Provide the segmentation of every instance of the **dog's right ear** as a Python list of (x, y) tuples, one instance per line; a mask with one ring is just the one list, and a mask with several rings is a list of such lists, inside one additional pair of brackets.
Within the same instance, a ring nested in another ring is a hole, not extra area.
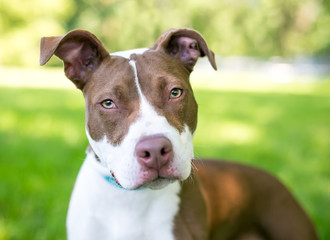
[(96, 70), (104, 58), (110, 57), (109, 52), (104, 48), (102, 43), (90, 32), (82, 30), (74, 30), (62, 36), (54, 37), (42, 37), (40, 43), (40, 65), (44, 65), (54, 54), (64, 62), (64, 68), (65, 74), (79, 89), (83, 89), (91, 73)]

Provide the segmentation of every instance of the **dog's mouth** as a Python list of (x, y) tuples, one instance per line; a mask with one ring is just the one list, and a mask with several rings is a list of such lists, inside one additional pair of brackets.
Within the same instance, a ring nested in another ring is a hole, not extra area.
[(112, 171), (110, 172), (112, 177), (117, 185), (122, 188), (123, 188), (121, 184), (119, 182), (115, 176), (115, 175)]
[(166, 178), (160, 177), (156, 179), (154, 179), (154, 180), (143, 185), (143, 187), (150, 188), (148, 189), (156, 190), (161, 189), (165, 187), (171, 183), (172, 183), (178, 179), (170, 178)]
[(113, 181), (117, 187), (128, 190), (136, 190), (149, 189), (156, 190), (161, 189), (174, 182), (179, 179), (175, 178), (171, 178), (161, 177), (159, 176), (149, 181), (142, 184), (140, 184), (132, 188), (133, 189), (129, 188), (129, 189), (122, 186), (115, 176), (115, 175), (111, 170), (111, 174)]

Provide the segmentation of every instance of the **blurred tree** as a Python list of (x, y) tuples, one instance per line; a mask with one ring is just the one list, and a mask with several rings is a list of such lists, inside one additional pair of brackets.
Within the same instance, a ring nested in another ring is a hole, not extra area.
[(299, 54), (330, 54), (330, 4), (327, 0), (204, 0), (90, 0), (32, 0), (28, 1), (20, 0), (1, 0), (0, 11), (0, 64), (7, 65), (35, 65), (37, 61), (39, 40), (41, 36), (54, 35), (59, 35), (76, 28), (82, 28), (91, 31), (99, 37), (111, 52), (132, 48), (151, 46), (160, 33), (171, 27), (191, 27), (196, 29), (204, 35), (212, 48), (217, 54), (226, 55), (246, 55), (267, 57), (275, 55), (289, 57)]
[(65, 30), (62, 23), (66, 22), (75, 6), (71, 0), (56, 0), (52, 1), (34, 0), (25, 1), (23, 0), (14, 0), (8, 1), (4, 0), (0, 0), (0, 65), (27, 65), (29, 66), (38, 64), (38, 51), (39, 41), (41, 36), (49, 35), (62, 34)]

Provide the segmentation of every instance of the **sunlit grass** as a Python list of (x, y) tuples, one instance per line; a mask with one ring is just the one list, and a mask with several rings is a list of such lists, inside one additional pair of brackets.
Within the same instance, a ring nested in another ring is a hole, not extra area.
[[(330, 137), (330, 86), (328, 81), (302, 86), (298, 83), (279, 85), (273, 90), (265, 85), (263, 90), (258, 89), (254, 90), (241, 81), (241, 86), (218, 83), (212, 90), (195, 85), (195, 92), (199, 107), (198, 129), (195, 136), (195, 155), (199, 157), (220, 158), (229, 159), (260, 167), (269, 171), (280, 178), (291, 190), (311, 216), (322, 239), (330, 239), (330, 229), (328, 225), (330, 218), (329, 202), (330, 196)], [(84, 158), (87, 144), (84, 127), (84, 102), (81, 93), (72, 86), (71, 90), (16, 88), (0, 87), (0, 240), (11, 239), (65, 239), (65, 217), (71, 191), (80, 166)], [(228, 86), (222, 89), (220, 84)]]
[(83, 99), (78, 91), (39, 90), (16, 88), (0, 88), (0, 160), (0, 239), (65, 239), (65, 220), (66, 210), (76, 174), (84, 157), (84, 152), (87, 142), (84, 131), (84, 116)]

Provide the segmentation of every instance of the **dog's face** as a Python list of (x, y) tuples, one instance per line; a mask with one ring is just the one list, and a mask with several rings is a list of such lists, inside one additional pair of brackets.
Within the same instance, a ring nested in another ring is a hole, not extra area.
[(53, 53), (64, 61), (65, 72), (68, 78), (73, 81), (75, 85), (83, 91), (86, 103), (86, 131), (91, 147), (102, 164), (123, 188), (130, 189), (136, 189), (141, 187), (160, 188), (175, 180), (185, 180), (190, 174), (193, 155), (192, 137), (196, 128), (197, 118), (197, 107), (189, 81), (189, 76), (199, 56), (207, 55), (213, 67), (216, 68), (213, 54), (208, 48), (202, 37), (194, 30), (181, 29), (177, 30), (169, 30), (160, 37), (153, 47), (139, 54), (131, 54), (124, 56), (110, 55), (95, 36), (86, 31), (76, 30), (61, 37), (43, 38), (41, 45), (41, 64), (46, 63)]

